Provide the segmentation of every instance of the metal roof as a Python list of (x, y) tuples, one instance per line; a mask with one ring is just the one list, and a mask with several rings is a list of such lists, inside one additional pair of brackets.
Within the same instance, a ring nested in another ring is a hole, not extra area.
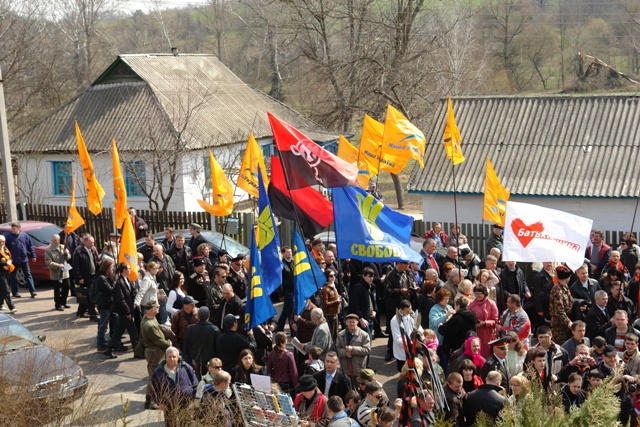
[(86, 90), (29, 130), (16, 137), (12, 144), (12, 153), (58, 152), (75, 151), (77, 147), (73, 122), (78, 121), (89, 151), (94, 152), (110, 150), (111, 137), (116, 139), (120, 151), (133, 151), (148, 148), (143, 142), (151, 137), (166, 139), (168, 144), (179, 133), (188, 150), (245, 142), (251, 129), (258, 139), (272, 136), (267, 111), (296, 127), (312, 139), (321, 142), (337, 139), (338, 133), (325, 130), (315, 123), (283, 104), (244, 83), (215, 57), (211, 55), (179, 54), (142, 54), (137, 55), (122, 55)]
[[(455, 167), (456, 191), (462, 194), (482, 194), (484, 190), (485, 158), (489, 157), (502, 184), (514, 195), (527, 196), (588, 197), (637, 197), (640, 189), (640, 174), (637, 167), (640, 162), (640, 94), (612, 94), (608, 95), (576, 95), (465, 97), (452, 98), (455, 119), (462, 138), (461, 147), (466, 160)], [(407, 187), (411, 193), (453, 193), (452, 166), (443, 146), (443, 135), (446, 121), (447, 103), (444, 98), (427, 139), (424, 170), (416, 164), (411, 173)]]

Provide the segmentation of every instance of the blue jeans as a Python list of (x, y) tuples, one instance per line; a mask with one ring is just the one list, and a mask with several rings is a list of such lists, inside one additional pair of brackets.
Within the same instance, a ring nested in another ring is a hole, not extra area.
[(28, 261), (25, 263), (15, 263), (15, 268), (11, 275), (11, 287), (13, 297), (19, 293), (19, 285), (17, 280), (17, 276), (18, 270), (22, 270), (23, 274), (28, 286), (29, 292), (32, 294), (36, 293), (34, 282), (33, 278), (30, 272), (30, 269)]
[(167, 303), (166, 299), (165, 301), (158, 301), (160, 308), (159, 306), (159, 311), (157, 317), (158, 322), (161, 324), (167, 323), (166, 322), (168, 318), (168, 313), (166, 308), (167, 304)]
[(107, 343), (105, 337), (108, 325), (110, 329), (112, 335), (118, 327), (118, 316), (109, 309), (99, 308), (99, 318), (97, 340), (97, 348), (105, 347)]
[(286, 323), (293, 313), (294, 307), (294, 292), (284, 292), (284, 303), (283, 310), (278, 320), (276, 331), (283, 331)]

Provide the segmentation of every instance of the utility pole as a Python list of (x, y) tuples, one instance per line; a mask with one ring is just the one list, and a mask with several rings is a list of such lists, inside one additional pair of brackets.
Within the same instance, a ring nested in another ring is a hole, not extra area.
[(2, 74), (0, 69), (0, 143), (2, 146), (0, 153), (0, 159), (2, 163), (2, 174), (7, 214), (7, 221), (12, 222), (18, 220), (16, 205), (15, 190), (13, 175), (13, 170), (11, 158), (11, 153), (9, 143), (9, 137), (7, 124)]

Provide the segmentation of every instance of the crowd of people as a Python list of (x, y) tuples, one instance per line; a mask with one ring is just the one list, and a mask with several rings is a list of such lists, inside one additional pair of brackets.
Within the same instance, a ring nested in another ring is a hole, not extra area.
[[(252, 374), (268, 375), (277, 390), (290, 394), (303, 426), (352, 426), (432, 425), (441, 412), (453, 425), (472, 426), (481, 411), (494, 418), (506, 405), (524, 406), (534, 381), (549, 393), (560, 393), (565, 412), (580, 406), (604, 378), (620, 374), (620, 422), (634, 425), (640, 402), (634, 388), (640, 377), (639, 329), (640, 250), (632, 233), (625, 234), (616, 251), (603, 241), (604, 233), (595, 229), (582, 266), (575, 271), (560, 263), (544, 262), (523, 264), (501, 259), (502, 231), (496, 224), (487, 242), (484, 260), (476, 255), (457, 224), (446, 234), (438, 222), (425, 235), (420, 262), (376, 263), (337, 258), (336, 246), (317, 239), (307, 242), (310, 255), (324, 272), (324, 284), (299, 313), (294, 300), (294, 262), (291, 247), (282, 246), (283, 274), (277, 295), (284, 304), (281, 314), (251, 330), (245, 329), (244, 318), (248, 281), (245, 254), (229, 254), (222, 249), (212, 262), (200, 225), (191, 223), (189, 239), (167, 227), (163, 244), (157, 243), (135, 211), (130, 216), (145, 244), (139, 251), (139, 276), (130, 281), (128, 264), (115, 262), (120, 236), (113, 234), (100, 253), (91, 234), (54, 236), (44, 258), (54, 285), (54, 309), (64, 311), (70, 289), (77, 299), (76, 319), (88, 318), (97, 322), (96, 348), (109, 359), (130, 350), (122, 339), (126, 331), (135, 357), (146, 358), (149, 379), (144, 408), (164, 410), (167, 425), (178, 425), (186, 407), (190, 417), (214, 417), (220, 425), (240, 425), (231, 383), (252, 384)], [(8, 311), (16, 312), (10, 297), (19, 297), (14, 270), (23, 268), (32, 297), (36, 296), (27, 262), (36, 255), (17, 222), (9, 238), (0, 237), (0, 295)], [(371, 346), (374, 339), (386, 340), (386, 362), (394, 361), (399, 374), (396, 396), (387, 396), (370, 365)], [(409, 351), (409, 342), (415, 338), (417, 353)]]

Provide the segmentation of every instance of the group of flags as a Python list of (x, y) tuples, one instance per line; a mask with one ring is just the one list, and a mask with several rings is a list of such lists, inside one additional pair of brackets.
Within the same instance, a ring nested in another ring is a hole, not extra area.
[[(237, 185), (258, 200), (258, 223), (252, 239), (250, 262), (250, 286), (245, 322), (251, 329), (275, 314), (269, 296), (280, 284), (283, 264), (280, 255), (280, 243), (274, 214), (295, 221), (306, 237), (312, 237), (335, 221), (338, 257), (375, 261), (419, 261), (419, 255), (409, 247), (412, 217), (392, 210), (362, 189), (368, 187), (369, 179), (384, 171), (396, 174), (403, 170), (412, 158), (422, 167), (426, 141), (424, 135), (401, 113), (389, 104), (384, 124), (365, 114), (360, 143), (358, 150), (341, 135), (337, 157), (325, 150), (288, 123), (268, 114), (274, 140), (280, 157), (272, 156), (270, 182), (260, 147), (254, 137), (250, 134), (238, 176)], [(135, 235), (127, 210), (126, 190), (115, 140), (112, 140), (112, 152), (116, 226), (123, 229), (118, 262), (130, 263), (132, 280), (137, 274)], [(308, 254), (301, 235), (295, 226), (294, 239), (294, 273), (296, 306), (301, 313), (305, 301), (324, 284), (324, 276), (317, 264)], [(204, 210), (215, 216), (228, 216), (233, 210), (234, 188), (210, 150), (209, 161), (211, 173), (211, 201), (197, 200)], [(484, 218), (503, 225), (509, 192), (500, 183), (487, 157)], [(86, 185), (89, 210), (96, 216), (101, 212), (104, 191), (98, 182), (79, 128), (76, 122), (76, 137)], [(460, 133), (455, 122), (452, 105), (449, 98), (444, 140), (447, 156), (454, 166), (463, 162)], [(84, 223), (75, 206), (75, 175), (65, 232), (69, 233)], [(333, 201), (327, 200), (316, 186), (333, 189)]]

